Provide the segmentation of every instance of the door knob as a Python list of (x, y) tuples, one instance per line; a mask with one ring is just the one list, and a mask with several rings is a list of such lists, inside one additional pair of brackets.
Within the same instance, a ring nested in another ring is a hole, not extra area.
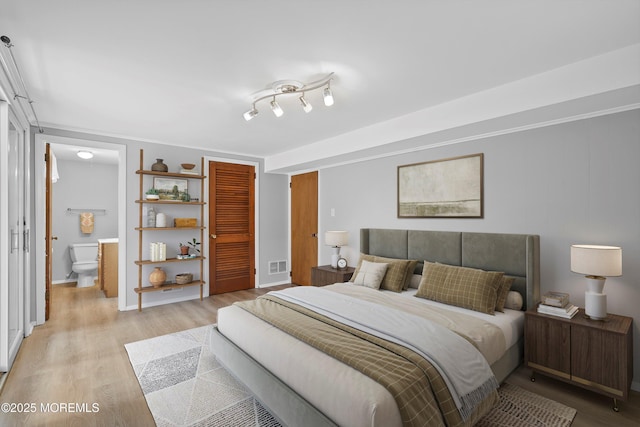
[(51, 239), (54, 240), (58, 240), (58, 237), (56, 236), (52, 236)]
[(216, 239), (217, 237), (217, 235), (215, 234), (210, 234), (210, 238), (212, 239)]
[(312, 232), (311, 237), (317, 238), (317, 233), (313, 233)]

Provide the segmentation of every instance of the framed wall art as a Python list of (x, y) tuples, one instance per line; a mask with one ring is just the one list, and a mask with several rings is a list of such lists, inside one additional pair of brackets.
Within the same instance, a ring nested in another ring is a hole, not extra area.
[(170, 200), (181, 201), (186, 193), (188, 193), (188, 179), (170, 178), (166, 178), (154, 177), (154, 187), (158, 192), (160, 200)]
[(413, 164), (398, 166), (398, 191), (397, 214), (399, 218), (483, 218), (483, 153)]

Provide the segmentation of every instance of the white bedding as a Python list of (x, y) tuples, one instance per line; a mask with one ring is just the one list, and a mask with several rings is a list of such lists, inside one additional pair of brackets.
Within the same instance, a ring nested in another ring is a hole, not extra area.
[[(399, 412), (392, 396), (384, 387), (352, 368), (294, 338), (236, 306), (231, 306), (218, 310), (218, 330), (241, 348), (337, 424), (343, 426), (398, 426), (402, 424)], [(413, 297), (415, 288), (400, 294), (391, 292), (391, 298), (408, 298), (426, 305), (433, 305), (474, 316), (492, 323), (503, 331), (507, 348), (517, 341), (517, 334), (523, 331), (524, 313), (511, 310), (492, 316)]]
[(496, 311), (495, 315), (491, 315), (445, 304), (422, 298), (416, 298), (417, 289), (410, 288), (406, 291), (401, 292), (400, 294), (391, 291), (381, 290), (383, 292), (410, 298), (419, 301), (424, 304), (430, 306), (445, 308), (452, 311), (466, 314), (491, 323), (495, 325), (501, 329), (505, 337), (506, 344), (506, 348), (510, 348), (513, 345), (523, 336), (524, 330), (524, 320), (525, 316), (524, 311), (517, 310), (505, 309), (504, 313)]
[[(378, 383), (358, 371), (298, 340), (236, 306), (229, 306), (218, 310), (218, 330), (263, 366), (338, 425), (348, 427), (393, 427), (402, 425), (400, 414), (392, 395)], [(332, 380), (327, 376), (330, 371)]]

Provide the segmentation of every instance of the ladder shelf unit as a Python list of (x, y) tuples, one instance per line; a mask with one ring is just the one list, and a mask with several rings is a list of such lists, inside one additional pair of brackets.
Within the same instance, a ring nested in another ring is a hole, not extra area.
[[(190, 258), (167, 258), (161, 261), (153, 261), (149, 259), (143, 259), (143, 247), (145, 240), (145, 233), (162, 233), (175, 231), (196, 230), (201, 243), (203, 242), (205, 225), (204, 207), (205, 203), (201, 201), (153, 200), (145, 200), (145, 177), (157, 177), (185, 179), (199, 183), (200, 191), (200, 199), (202, 200), (205, 191), (204, 158), (200, 160), (200, 174), (195, 174), (168, 172), (162, 172), (144, 169), (144, 151), (140, 149), (140, 168), (136, 172), (139, 176), (139, 199), (134, 201), (139, 205), (139, 224), (135, 229), (138, 233), (138, 257), (135, 263), (138, 267), (138, 284), (135, 290), (138, 297), (138, 310), (142, 311), (142, 294), (196, 286), (200, 287), (200, 300), (203, 300), (203, 291), (205, 283), (203, 279), (205, 257), (200, 255)], [(145, 224), (144, 207), (158, 205), (184, 207), (190, 209), (197, 207), (200, 225), (196, 226), (174, 227), (169, 226), (161, 227), (149, 227)], [(162, 285), (155, 287), (146, 282), (150, 270), (145, 267), (163, 264), (174, 264), (183, 262), (187, 266), (198, 264), (199, 277), (195, 278), (197, 271), (192, 272), (194, 280), (189, 283), (183, 284), (167, 281)]]

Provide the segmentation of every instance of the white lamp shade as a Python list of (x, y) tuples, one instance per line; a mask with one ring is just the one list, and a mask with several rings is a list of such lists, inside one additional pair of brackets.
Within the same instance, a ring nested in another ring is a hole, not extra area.
[(325, 244), (329, 246), (335, 247), (339, 247), (346, 246), (348, 242), (348, 231), (326, 231), (325, 234)]
[(622, 250), (620, 247), (591, 245), (571, 245), (571, 271), (577, 273), (593, 276), (605, 277), (610, 276), (622, 276)]

